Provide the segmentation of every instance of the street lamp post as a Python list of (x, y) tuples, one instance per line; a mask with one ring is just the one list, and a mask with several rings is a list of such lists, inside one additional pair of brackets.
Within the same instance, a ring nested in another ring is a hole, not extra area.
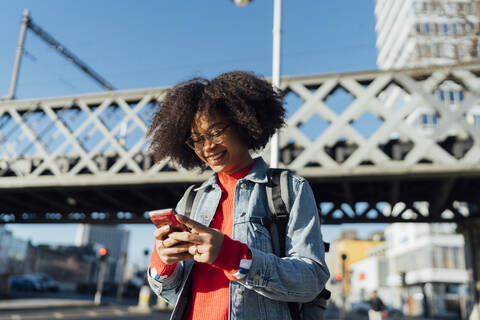
[[(280, 88), (280, 75), (281, 55), (280, 57), (281, 49), (281, 27), (282, 5), (282, 0), (274, 0), (274, 6), (273, 29), (273, 42), (272, 65), (272, 84), (275, 89)], [(279, 164), (279, 135), (277, 131), (271, 138), (271, 157), (270, 166), (273, 168), (278, 168)]]
[[(275, 90), (280, 88), (281, 82), (280, 84), (281, 46), (281, 27), (282, 5), (282, 0), (274, 0), (274, 4), (273, 29), (273, 42), (272, 65), (272, 85)], [(279, 135), (277, 131), (272, 137), (270, 142), (271, 154), (270, 163), (270, 167), (275, 168), (279, 167)], [(251, 2), (251, 0), (233, 0), (237, 6), (244, 6)]]

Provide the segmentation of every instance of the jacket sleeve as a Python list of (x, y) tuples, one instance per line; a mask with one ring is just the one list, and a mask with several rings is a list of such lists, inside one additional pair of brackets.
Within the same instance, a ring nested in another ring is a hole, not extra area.
[[(178, 262), (176, 267), (167, 277), (157, 276), (151, 272), (152, 268), (152, 264), (147, 272), (147, 276), (148, 282), (152, 290), (156, 295), (161, 297), (171, 305), (175, 305), (179, 295), (182, 284), (186, 275), (185, 268), (185, 262)], [(185, 193), (182, 199), (178, 203), (176, 207), (176, 212), (183, 212), (183, 208), (185, 200)], [(156, 252), (152, 252), (152, 255), (156, 254)]]
[(329, 272), (325, 262), (325, 254), (320, 225), (318, 211), (311, 187), (305, 179), (294, 175), (292, 179), (291, 206), (285, 242), (286, 257), (281, 258), (273, 254), (252, 248), (252, 263), (248, 275), (239, 281), (246, 287), (268, 298), (280, 301), (307, 302), (313, 300), (324, 288), (329, 276)]

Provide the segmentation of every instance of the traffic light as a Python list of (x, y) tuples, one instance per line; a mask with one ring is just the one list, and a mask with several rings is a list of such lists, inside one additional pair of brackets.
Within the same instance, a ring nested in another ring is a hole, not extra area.
[(341, 281), (342, 279), (343, 278), (341, 273), (337, 273), (335, 277), (336, 282), (337, 281)]
[(102, 261), (105, 261), (108, 254), (108, 250), (105, 248), (103, 247), (99, 249), (98, 252), (100, 256), (100, 260)]
[(96, 294), (95, 292), (94, 302), (96, 305), (100, 305), (101, 303), (103, 287), (106, 265), (107, 265), (107, 261), (106, 259), (108, 255), (108, 251), (105, 247), (101, 247), (100, 249), (99, 247), (98, 253), (100, 257), (100, 262), (98, 268), (97, 289)]

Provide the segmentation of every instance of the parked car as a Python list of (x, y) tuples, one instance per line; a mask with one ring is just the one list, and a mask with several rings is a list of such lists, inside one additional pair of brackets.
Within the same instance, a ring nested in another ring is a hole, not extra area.
[[(360, 315), (367, 316), (368, 314), (368, 310), (370, 309), (370, 305), (368, 302), (364, 301), (360, 301), (358, 302), (353, 302), (351, 308), (351, 312), (356, 315)], [(401, 318), (403, 317), (403, 313), (401, 310), (388, 305), (386, 305), (386, 313), (385, 315), (389, 318)]]
[(59, 290), (59, 286), (57, 281), (56, 281), (50, 276), (46, 274), (39, 273), (37, 274), (33, 274), (27, 275), (34, 279), (41, 284), (42, 288), (42, 291), (56, 292)]
[(11, 276), (9, 279), (9, 285), (12, 290), (25, 291), (37, 291), (41, 292), (46, 291), (51, 291), (56, 292), (59, 288), (58, 283), (49, 276), (45, 274), (25, 274), (23, 275)]
[(42, 291), (42, 287), (41, 283), (40, 283), (34, 279), (31, 278), (24, 275), (21, 275), (17, 276), (11, 276), (9, 279), (9, 285), (11, 289), (11, 290), (22, 291)]

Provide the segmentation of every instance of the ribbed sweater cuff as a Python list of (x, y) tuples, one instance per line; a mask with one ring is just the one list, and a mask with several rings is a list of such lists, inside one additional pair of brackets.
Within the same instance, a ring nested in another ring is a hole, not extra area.
[(252, 259), (252, 255), (247, 245), (241, 242), (232, 239), (226, 235), (224, 235), (224, 239), (221, 250), (217, 259), (213, 262), (212, 266), (223, 270), (225, 274), (229, 280), (235, 281), (239, 280), (243, 278), (247, 275), (251, 265)]
[(150, 261), (149, 272), (150, 276), (157, 280), (161, 280), (166, 278), (171, 275), (176, 268), (177, 267), (177, 263), (175, 263), (171, 265), (169, 265), (163, 262), (159, 256), (155, 248), (154, 249), (152, 253)]

